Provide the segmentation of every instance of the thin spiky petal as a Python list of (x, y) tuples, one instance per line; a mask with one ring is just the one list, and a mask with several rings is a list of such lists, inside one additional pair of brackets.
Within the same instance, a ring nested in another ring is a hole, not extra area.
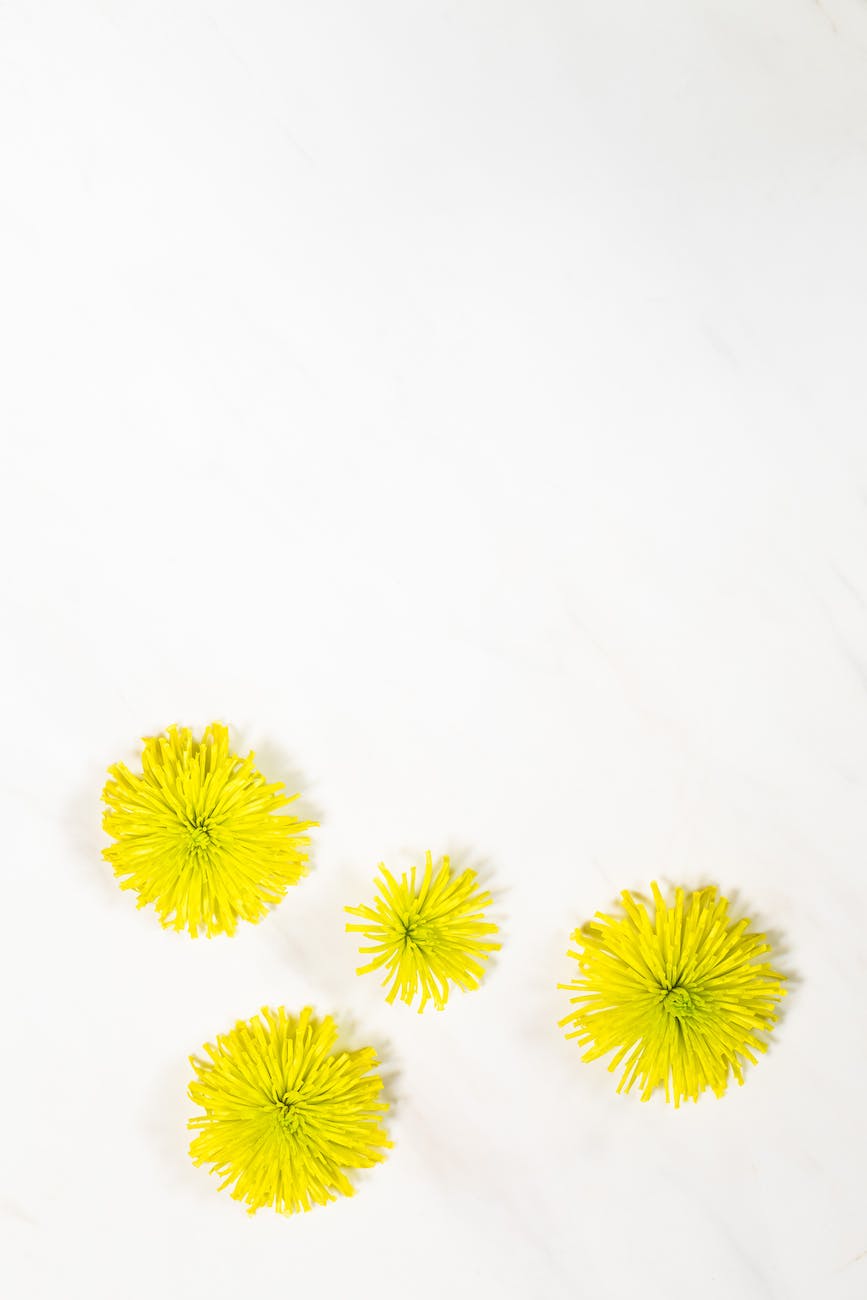
[(398, 880), (380, 863), (373, 906), (345, 907), (346, 912), (362, 919), (360, 924), (346, 924), (346, 932), (360, 932), (370, 943), (358, 950), (372, 959), (356, 971), (359, 975), (384, 968), (383, 986), (388, 988), (387, 1001), (392, 1004), (397, 997), (409, 1005), (420, 993), (419, 1013), (430, 1000), (439, 1011), (447, 1002), (451, 984), (469, 992), (479, 986), (489, 954), (502, 946), (488, 937), (497, 933), (498, 926), (484, 920), (484, 909), (493, 902), (490, 893), (478, 890), (476, 873), (469, 869), (452, 878), (449, 857), (445, 856), (436, 874), (429, 851), (421, 881), (417, 886), (415, 866)]
[(170, 727), (165, 735), (145, 738), (141, 774), (134, 774), (122, 763), (112, 767), (102, 797), (107, 806), (102, 825), (115, 842), (103, 850), (122, 886), (138, 893), (138, 907), (153, 903), (163, 926), (197, 935), (202, 928), (208, 936), (233, 933), (239, 920), (258, 922), (307, 871), (308, 823), (279, 812), (298, 796), (285, 796), (283, 783), (269, 784), (254, 766), (253, 753), (242, 759), (231, 752), (227, 727), (215, 723), (207, 727), (198, 743), (189, 728)]
[(245, 1202), (251, 1215), (264, 1205), (288, 1215), (336, 1200), (338, 1194), (352, 1196), (355, 1190), (346, 1171), (370, 1167), (384, 1159), (384, 1149), (392, 1145), (379, 1121), (389, 1105), (378, 1098), (384, 1083), (374, 1071), (378, 1063), (373, 1047), (334, 1052), (337, 1029), (332, 1017), (316, 1018), (308, 1006), (296, 1017), (281, 1007), (275, 1011), (266, 1007), (248, 1021), (243, 1021), (203, 1049), (209, 1059), (190, 1058), (197, 1076), (189, 1086), (189, 1097), (206, 1112), (188, 1121), (190, 1129), (199, 1130), (189, 1149), (194, 1165), (212, 1165), (211, 1172), (221, 1177), (220, 1190), (231, 1187), (232, 1198)]
[(784, 976), (759, 958), (772, 951), (763, 934), (751, 933), (749, 920), (731, 921), (728, 902), (714, 887), (688, 892), (677, 888), (673, 906), (667, 906), (656, 883), (652, 884), (654, 916), (626, 890), (621, 896), (623, 915), (596, 914), (596, 919), (571, 935), (576, 948), (567, 954), (578, 962), (580, 975), (561, 987), (571, 992), (572, 1012), (560, 1022), (581, 1046), (590, 1045), (582, 1059), (590, 1061), (614, 1051), (609, 1070), (623, 1066), (618, 1091), (629, 1091), (636, 1083), (645, 1102), (657, 1087), (664, 1087), (666, 1101), (696, 1100), (706, 1088), (721, 1097), (731, 1076), (743, 1084), (743, 1062), (756, 1063), (756, 1053), (767, 1051), (764, 1038), (776, 1021), (776, 1003), (785, 995)]

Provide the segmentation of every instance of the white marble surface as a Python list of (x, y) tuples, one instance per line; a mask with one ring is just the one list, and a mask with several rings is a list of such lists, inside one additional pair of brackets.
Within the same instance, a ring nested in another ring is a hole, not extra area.
[[(478, 2), (10, 3), (0, 9), (0, 115), (4, 612), (2, 1156), (0, 1194), (4, 1296), (30, 1297), (486, 1297), (843, 1300), (867, 1295), (864, 982), (867, 834), (867, 8), (862, 0), (673, 0)], [(781, 937), (796, 984), (773, 1050), (740, 1090), (680, 1111), (617, 1097), (604, 1067), (583, 1065), (557, 1030), (568, 931), (618, 891), (651, 880), (720, 883)], [(228, 941), (188, 942), (135, 910), (100, 860), (103, 769), (171, 720), (228, 719), (274, 775), (297, 770), (321, 819), (314, 874), (265, 923)], [(394, 1071), (393, 1153), (350, 1200), (293, 1220), (247, 1215), (186, 1159), (187, 1053), (264, 1001), (347, 1014)], [(379, 858), (399, 867), (429, 846), (488, 863), (505, 920), (506, 946), (484, 989), (424, 1018), (383, 1004), (376, 982), (357, 980), (340, 908), (362, 897)]]

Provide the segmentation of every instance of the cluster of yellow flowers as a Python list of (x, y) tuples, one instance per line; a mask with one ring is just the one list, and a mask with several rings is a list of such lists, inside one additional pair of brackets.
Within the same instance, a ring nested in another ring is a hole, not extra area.
[[(638, 1085), (644, 1101), (659, 1087), (675, 1107), (708, 1089), (721, 1096), (731, 1076), (743, 1083), (743, 1062), (754, 1063), (775, 1020), (785, 977), (761, 959), (771, 948), (746, 919), (732, 920), (728, 902), (712, 888), (676, 892), (669, 906), (654, 882), (650, 907), (624, 891), (619, 915), (600, 914), (572, 935), (579, 975), (565, 985), (573, 1008), (560, 1024), (585, 1048), (584, 1061), (611, 1054), (610, 1071), (623, 1066), (618, 1091)], [(104, 790), (104, 827), (114, 842), (103, 850), (121, 885), (138, 894), (138, 906), (153, 905), (163, 926), (197, 935), (233, 934), (239, 921), (259, 922), (307, 872), (310, 822), (285, 811), (295, 799), (255, 769), (253, 753), (242, 759), (231, 751), (227, 727), (214, 723), (196, 740), (188, 728), (170, 727), (165, 735), (145, 739), (141, 774), (115, 764)], [(265, 1205), (289, 1214), (355, 1191), (346, 1172), (378, 1163), (391, 1143), (380, 1121), (388, 1108), (374, 1048), (337, 1048), (338, 1030), (332, 1018), (265, 1008), (203, 1048), (207, 1058), (190, 1058), (196, 1075), (188, 1094), (204, 1113), (190, 1120), (193, 1163), (207, 1165), (252, 1213)], [(358, 921), (345, 926), (364, 938), (362, 974), (381, 970), (388, 1000), (444, 1009), (453, 986), (467, 992), (478, 988), (490, 955), (499, 949), (497, 925), (485, 917), (492, 898), (469, 868), (454, 875), (448, 856), (436, 867), (429, 852), (423, 869), (396, 877), (381, 863), (373, 902), (344, 909)]]

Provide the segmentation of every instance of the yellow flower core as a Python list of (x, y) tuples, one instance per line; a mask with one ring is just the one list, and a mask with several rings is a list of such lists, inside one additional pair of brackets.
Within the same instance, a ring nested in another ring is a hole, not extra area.
[(561, 987), (572, 992), (573, 1011), (560, 1022), (580, 1045), (592, 1045), (582, 1058), (589, 1061), (614, 1051), (609, 1071), (624, 1065), (617, 1091), (629, 1091), (637, 1081), (645, 1102), (657, 1086), (665, 1088), (666, 1101), (696, 1100), (707, 1087), (721, 1097), (731, 1074), (743, 1084), (743, 1060), (756, 1064), (755, 1053), (767, 1050), (763, 1037), (776, 1023), (776, 1003), (785, 995), (784, 976), (757, 958), (771, 950), (763, 934), (749, 933), (750, 920), (730, 921), (727, 901), (712, 887), (688, 893), (678, 887), (673, 906), (668, 907), (655, 882), (652, 887), (655, 918), (627, 892), (622, 893), (623, 916), (602, 915), (572, 934), (580, 975)]
[(207, 727), (199, 743), (188, 728), (169, 727), (167, 735), (145, 738), (141, 774), (131, 773), (123, 763), (112, 767), (102, 797), (107, 806), (102, 825), (116, 842), (102, 851), (124, 888), (136, 891), (140, 907), (153, 902), (162, 925), (197, 936), (201, 928), (206, 934), (233, 933), (239, 920), (258, 922), (307, 871), (307, 829), (314, 824), (277, 812), (298, 796), (285, 797), (282, 783), (269, 784), (253, 766), (254, 754), (242, 759), (230, 752), (227, 727), (215, 723)]
[(220, 1190), (230, 1186), (232, 1198), (245, 1202), (251, 1214), (265, 1205), (287, 1215), (355, 1193), (346, 1170), (370, 1167), (384, 1159), (384, 1149), (392, 1145), (379, 1121), (389, 1105), (378, 1099), (384, 1083), (374, 1069), (378, 1063), (373, 1047), (333, 1052), (338, 1029), (330, 1016), (319, 1021), (308, 1007), (295, 1017), (282, 1008), (274, 1011), (266, 1008), (204, 1048), (209, 1059), (190, 1058), (197, 1076), (190, 1085), (189, 1096), (205, 1113), (188, 1121), (190, 1129), (199, 1130), (189, 1149), (195, 1165), (208, 1164), (221, 1179)]
[(484, 910), (492, 901), (490, 893), (477, 890), (475, 872), (469, 869), (452, 878), (447, 855), (434, 875), (431, 853), (427, 853), (425, 869), (420, 884), (416, 884), (416, 867), (399, 881), (380, 863), (374, 906), (345, 907), (347, 913), (362, 918), (361, 924), (346, 924), (347, 932), (360, 932), (371, 944), (358, 949), (373, 958), (356, 972), (360, 974), (384, 968), (388, 1003), (398, 998), (409, 1005), (420, 991), (419, 1013), (430, 999), (439, 1011), (447, 1002), (451, 983), (466, 991), (478, 988), (489, 954), (502, 946), (487, 937), (497, 933), (497, 925), (484, 921)]

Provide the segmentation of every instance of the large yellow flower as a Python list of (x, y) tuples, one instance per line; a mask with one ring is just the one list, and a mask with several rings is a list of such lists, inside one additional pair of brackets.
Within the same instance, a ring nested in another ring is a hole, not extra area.
[(102, 825), (116, 842), (102, 851), (124, 888), (138, 893), (138, 907), (153, 903), (163, 926), (188, 930), (194, 938), (202, 928), (206, 934), (233, 933), (239, 920), (256, 922), (307, 872), (307, 830), (312, 824), (278, 812), (298, 796), (285, 797), (282, 783), (269, 784), (255, 768), (252, 752), (244, 760), (230, 752), (227, 728), (214, 722), (196, 743), (189, 728), (170, 727), (166, 735), (145, 739), (141, 774), (131, 773), (123, 763), (113, 766), (102, 796), (107, 806)]
[(251, 1214), (265, 1205), (287, 1215), (335, 1200), (337, 1194), (354, 1195), (346, 1170), (369, 1167), (384, 1159), (384, 1148), (392, 1146), (379, 1120), (389, 1106), (378, 1098), (383, 1085), (376, 1072), (377, 1056), (372, 1047), (334, 1053), (337, 1028), (330, 1016), (318, 1021), (308, 1007), (295, 1017), (282, 1008), (274, 1012), (266, 1008), (204, 1048), (209, 1059), (191, 1058), (197, 1077), (190, 1085), (189, 1096), (205, 1113), (190, 1120), (189, 1127), (198, 1131), (189, 1151), (195, 1165), (209, 1164), (221, 1179), (220, 1190), (232, 1185), (231, 1197), (246, 1203)]
[(357, 970), (358, 975), (385, 968), (384, 986), (390, 985), (386, 1000), (391, 1004), (397, 996), (409, 1005), (420, 991), (419, 1013), (431, 999), (439, 1011), (445, 1006), (452, 983), (466, 991), (478, 988), (489, 954), (502, 946), (488, 939), (499, 927), (484, 920), (484, 909), (493, 901), (489, 893), (478, 890), (476, 872), (467, 869), (452, 879), (448, 855), (444, 857), (438, 871), (434, 874), (431, 854), (427, 852), (425, 869), (420, 884), (416, 884), (416, 867), (412, 867), (409, 879), (404, 872), (399, 883), (382, 863), (373, 906), (345, 907), (346, 913), (363, 918), (360, 924), (346, 924), (346, 931), (361, 932), (371, 945), (359, 948), (361, 954), (372, 954), (371, 961)]
[(732, 1074), (742, 1085), (744, 1060), (756, 1064), (755, 1053), (767, 1050), (763, 1037), (776, 1022), (776, 1004), (785, 993), (782, 976), (767, 963), (755, 960), (771, 950), (763, 935), (749, 932), (749, 920), (731, 921), (726, 900), (712, 887), (688, 893), (678, 887), (673, 907), (666, 905), (656, 883), (652, 884), (655, 917), (627, 891), (622, 894), (623, 916), (602, 915), (572, 934), (580, 975), (561, 987), (572, 992), (573, 1011), (560, 1023), (570, 1027), (566, 1036), (590, 1047), (583, 1057), (587, 1062), (614, 1051), (609, 1070), (623, 1066), (618, 1092), (639, 1084), (642, 1100), (648, 1100), (657, 1085), (665, 1088), (666, 1101), (696, 1100), (707, 1087), (721, 1097)]

